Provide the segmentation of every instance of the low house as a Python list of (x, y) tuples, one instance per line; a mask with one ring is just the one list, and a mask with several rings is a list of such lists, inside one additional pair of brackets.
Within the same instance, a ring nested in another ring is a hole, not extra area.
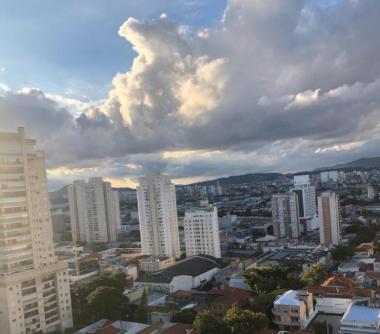
[(340, 273), (352, 273), (354, 274), (359, 272), (360, 270), (360, 263), (358, 262), (345, 262), (340, 265), (339, 264), (338, 271)]
[(379, 287), (380, 285), (380, 272), (365, 272), (361, 278), (363, 287), (369, 288), (372, 287)]
[(328, 278), (318, 286), (312, 287), (307, 288), (308, 291), (312, 293), (316, 301), (315, 309), (319, 312), (330, 314), (343, 314), (351, 303), (354, 297), (359, 289), (358, 283), (354, 280), (350, 278), (339, 275), (335, 275)]
[(273, 315), (273, 321), (280, 329), (285, 330), (293, 330), (301, 328), (307, 320), (314, 310), (313, 305), (313, 295), (305, 291), (300, 291), (290, 290), (277, 297), (274, 302), (272, 311)]
[(227, 288), (219, 290), (220, 289), (211, 290), (208, 294), (214, 294), (218, 296), (209, 302), (208, 309), (210, 312), (216, 319), (221, 320), (223, 319), (229, 309), (235, 307), (241, 307), (246, 304), (250, 303), (250, 293), (245, 290), (233, 288)]
[(366, 259), (371, 258), (374, 254), (374, 248), (372, 243), (363, 243), (359, 245), (358, 245), (355, 250), (354, 258), (361, 259)]

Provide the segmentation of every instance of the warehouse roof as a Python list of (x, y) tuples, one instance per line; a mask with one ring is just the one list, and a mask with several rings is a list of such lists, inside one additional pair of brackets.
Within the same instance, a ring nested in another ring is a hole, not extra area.
[(208, 255), (199, 255), (190, 257), (177, 263), (174, 265), (164, 269), (154, 272), (145, 274), (138, 279), (139, 282), (169, 283), (171, 282), (174, 277), (179, 276), (189, 276), (196, 277), (203, 273), (207, 272), (215, 268), (223, 268), (227, 266), (222, 260)]

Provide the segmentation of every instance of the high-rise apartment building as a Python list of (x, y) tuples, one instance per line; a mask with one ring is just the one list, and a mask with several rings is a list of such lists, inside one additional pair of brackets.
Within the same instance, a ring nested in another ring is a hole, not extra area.
[(0, 133), (0, 333), (5, 334), (16, 334), (58, 332), (62, 332), (66, 329), (72, 327), (72, 316), (69, 281), (66, 263), (58, 261), (54, 255), (53, 238), (46, 174), (44, 153), (36, 150), (36, 141), (25, 137), (23, 128), (19, 128), (17, 133)]
[(178, 226), (175, 187), (168, 177), (162, 174), (149, 174), (139, 179), (137, 190), (137, 194), (139, 217), (141, 241), (143, 254), (150, 255), (154, 257), (174, 257), (178, 258), (180, 255), (180, 248)]
[(88, 182), (81, 180), (76, 181), (68, 187), (68, 193), (70, 212), (72, 230), (76, 239), (90, 243), (103, 243), (117, 240), (117, 233), (120, 229), (120, 212), (118, 191), (113, 191), (109, 182), (103, 182), (102, 178), (97, 177), (95, 178), (90, 178)]
[(341, 223), (340, 208), (340, 202), (339, 197), (336, 193), (331, 191), (327, 191), (322, 193), (318, 198), (318, 212), (319, 216), (320, 244), (330, 246), (333, 245), (339, 245), (341, 238), (340, 221)]
[(315, 219), (317, 212), (316, 196), (316, 192), (315, 187), (310, 184), (310, 180), (309, 175), (298, 175), (294, 177), (294, 188), (291, 190), (296, 194), (298, 202), (298, 209), (299, 223), (303, 232), (305, 232), (316, 229), (318, 226), (314, 223), (318, 220)]
[(209, 206), (204, 206), (196, 209), (186, 210), (184, 220), (185, 241), (186, 249), (186, 255), (191, 256), (201, 254), (211, 255), (217, 258), (221, 257), (220, 241), (218, 219), (217, 209)]
[(272, 219), (273, 223), (274, 235), (279, 238), (295, 239), (299, 237), (300, 233), (298, 219), (298, 204), (297, 197), (295, 193), (286, 193), (282, 194), (272, 194)]

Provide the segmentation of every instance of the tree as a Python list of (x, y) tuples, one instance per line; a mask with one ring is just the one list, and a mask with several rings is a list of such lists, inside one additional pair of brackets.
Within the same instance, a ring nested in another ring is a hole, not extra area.
[(374, 243), (374, 251), (377, 255), (378, 254), (380, 253), (380, 241), (378, 240), (377, 239)]
[(270, 292), (279, 288), (280, 288), (281, 282), (284, 274), (283, 270), (279, 267), (268, 267), (265, 266), (256, 268), (249, 272), (246, 276), (247, 282), (250, 286), (257, 294), (266, 293)]
[(326, 268), (320, 263), (318, 263), (306, 270), (302, 277), (303, 280), (309, 285), (316, 285), (322, 281), (326, 276)]
[(228, 310), (226, 315), (223, 320), (225, 327), (229, 333), (234, 334), (252, 334), (259, 333), (263, 329), (267, 327), (269, 323), (267, 317), (262, 313), (256, 313), (248, 309), (242, 310), (236, 307), (235, 307)]
[(146, 323), (148, 322), (147, 315), (147, 311), (148, 297), (146, 289), (144, 289), (141, 299), (140, 304), (137, 308), (135, 312), (134, 317), (136, 321), (142, 323)]
[(83, 288), (89, 293), (97, 288), (97, 287), (104, 286), (112, 287), (118, 290), (122, 293), (124, 290), (124, 286), (119, 277), (112, 275), (107, 274), (103, 274), (94, 278), (86, 284)]
[(272, 311), (273, 303), (277, 296), (278, 296), (282, 294), (287, 290), (275, 290), (273, 291), (265, 294), (261, 294), (255, 297), (252, 306), (253, 311), (266, 314), (269, 319), (272, 317)]
[(290, 265), (288, 268), (284, 268), (277, 266), (262, 266), (253, 269), (245, 276), (248, 284), (249, 284), (253, 291), (255, 291), (257, 295), (262, 294), (268, 293), (275, 290), (282, 289), (299, 289), (305, 285), (298, 277), (298, 272), (295, 276), (295, 271), (298, 271), (298, 268), (294, 268)]
[(123, 297), (123, 300), (119, 307), (123, 309), (122, 315), (122, 319), (125, 316), (129, 316), (131, 312), (128, 305), (125, 301), (128, 302), (128, 298), (123, 295), (124, 289), (123, 280), (123, 276), (125, 279), (125, 274), (119, 273), (112, 275), (106, 275), (104, 274), (96, 277), (87, 283), (83, 285), (78, 287), (75, 291), (72, 292), (72, 301), (74, 321), (75, 326), (80, 328), (89, 324), (96, 318), (95, 310), (89, 306), (88, 301), (90, 294), (100, 287), (106, 287), (113, 288), (117, 290), (119, 295)]
[(128, 303), (128, 299), (117, 289), (113, 287), (104, 286), (100, 286), (88, 295), (87, 300), (89, 306), (96, 318), (97, 319), (105, 318), (112, 320), (117, 320), (123, 318), (123, 314), (122, 313), (125, 308), (126, 304)]
[(205, 310), (198, 313), (194, 321), (193, 325), (195, 329), (197, 334), (212, 334), (221, 333), (222, 331), (222, 325), (213, 317), (209, 311)]
[(176, 322), (183, 323), (191, 324), (193, 323), (195, 319), (197, 314), (195, 310), (191, 309), (186, 309), (174, 314), (171, 319), (172, 322)]
[(311, 325), (311, 329), (314, 334), (329, 334), (329, 331), (328, 326), (326, 321), (317, 321)]
[(331, 256), (334, 262), (342, 262), (347, 260), (351, 258), (354, 254), (354, 248), (349, 246), (337, 245), (331, 252)]
[(86, 260), (82, 260), (79, 264), (80, 268), (80, 271), (83, 275), (83, 273), (87, 273), (91, 271), (98, 270), (99, 268), (99, 264), (97, 260), (95, 259), (84, 259)]
[(117, 272), (113, 274), (112, 273), (112, 277), (115, 281), (115, 283), (118, 287), (122, 287), (124, 290), (127, 286), (127, 278), (126, 280), (127, 275), (123, 272)]

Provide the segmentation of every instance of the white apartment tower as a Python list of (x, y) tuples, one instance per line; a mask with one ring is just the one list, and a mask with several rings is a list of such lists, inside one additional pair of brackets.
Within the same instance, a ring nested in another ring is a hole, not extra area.
[(340, 212), (340, 202), (339, 197), (336, 193), (331, 191), (327, 191), (318, 196), (318, 210), (320, 222), (319, 224), (320, 234), (320, 243), (327, 246), (338, 245), (341, 239), (340, 224), (341, 219)]
[(113, 191), (109, 182), (103, 182), (102, 178), (97, 177), (95, 178), (90, 178), (88, 182), (81, 180), (76, 181), (68, 187), (68, 193), (70, 212), (72, 231), (76, 240), (84, 241), (90, 243), (103, 243), (117, 240), (117, 233), (120, 229), (120, 212), (118, 191)]
[(272, 218), (273, 224), (274, 234), (277, 238), (296, 239), (299, 237), (300, 233), (298, 219), (298, 204), (297, 197), (295, 193), (286, 193), (282, 194), (272, 194)]
[(175, 187), (167, 176), (160, 174), (149, 174), (139, 179), (137, 190), (137, 194), (140, 230), (142, 249), (143, 254), (150, 255), (154, 257), (173, 257), (177, 258), (181, 255), (180, 248), (178, 226)]
[(297, 195), (298, 205), (298, 209), (299, 223), (301, 226), (303, 231), (306, 232), (317, 228), (317, 226), (313, 226), (313, 224), (316, 220), (315, 217), (317, 213), (316, 194), (315, 187), (310, 184), (310, 180), (309, 175), (298, 175), (294, 177), (294, 188), (291, 190)]
[(66, 329), (72, 327), (72, 315), (69, 282), (66, 263), (56, 260), (54, 253), (52, 227), (46, 175), (45, 160), (43, 153), (36, 150), (36, 141), (25, 137), (23, 128), (19, 128), (17, 133), (0, 133), (0, 333), (5, 334), (16, 334), (58, 332), (62, 332)]
[(210, 255), (217, 258), (221, 257), (219, 230), (217, 209), (210, 207), (199, 208), (190, 210), (186, 210), (184, 220), (185, 239), (186, 249), (186, 255), (191, 256), (201, 254)]

